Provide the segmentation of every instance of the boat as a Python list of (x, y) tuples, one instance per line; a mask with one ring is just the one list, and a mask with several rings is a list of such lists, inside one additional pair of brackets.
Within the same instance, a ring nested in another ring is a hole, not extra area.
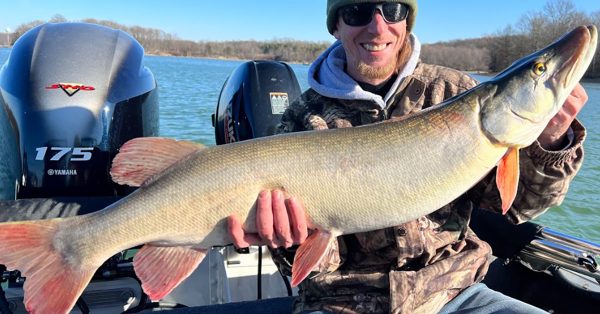
[[(128, 195), (133, 189), (113, 184), (109, 174), (110, 162), (122, 144), (135, 137), (158, 136), (158, 112), (157, 83), (150, 69), (143, 66), (144, 51), (139, 42), (124, 32), (93, 24), (79, 23), (49, 23), (37, 27), (24, 34), (15, 44), (8, 60), (0, 70), (0, 221), (43, 219), (74, 216), (96, 211)], [(76, 304), (73, 313), (131, 313), (166, 310), (175, 313), (256, 313), (267, 308), (272, 313), (289, 313), (297, 291), (290, 286), (288, 278), (280, 274), (270, 259), (268, 250), (261, 246), (239, 251), (228, 246), (213, 248), (195, 272), (170, 294), (158, 302), (151, 302), (143, 292), (131, 262), (137, 248), (121, 252), (110, 259), (100, 268)], [(577, 313), (597, 310), (600, 300), (600, 274), (597, 263), (600, 252), (600, 245), (529, 222), (514, 226), (500, 215), (480, 210), (473, 214), (471, 228), (493, 247), (494, 258), (484, 282), (493, 289), (554, 313)], [(302, 92), (290, 66), (283, 62), (254, 60), (243, 63), (235, 69), (224, 83), (212, 118), (217, 145), (272, 135), (283, 111)], [(1, 266), (0, 313), (24, 313), (22, 284), (25, 280), (17, 270), (8, 271)]]

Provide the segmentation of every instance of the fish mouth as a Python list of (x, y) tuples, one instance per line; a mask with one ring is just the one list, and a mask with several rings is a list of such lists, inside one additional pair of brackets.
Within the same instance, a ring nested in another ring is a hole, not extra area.
[(597, 43), (597, 30), (595, 26), (582, 26), (578, 27), (555, 42), (556, 54), (567, 59), (563, 61), (558, 61), (561, 65), (557, 70), (553, 76), (554, 82), (559, 82), (559, 86), (570, 91), (579, 80), (583, 73), (587, 68), (593, 57)]
[(510, 112), (517, 117), (522, 119), (533, 123), (537, 123), (539, 121), (536, 121), (533, 119), (524, 115), (520, 114), (516, 111), (511, 108), (510, 107)]

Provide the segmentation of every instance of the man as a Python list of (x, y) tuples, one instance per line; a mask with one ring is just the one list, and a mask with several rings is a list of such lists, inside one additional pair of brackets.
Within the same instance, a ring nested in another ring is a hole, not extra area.
[[(543, 311), (497, 293), (478, 283), (486, 273), (492, 249), (468, 228), (471, 212), (478, 207), (499, 211), (500, 204), (492, 173), (471, 190), (451, 203), (429, 215), (393, 228), (342, 236), (337, 239), (337, 246), (319, 267), (319, 271), (301, 283), (299, 297), (295, 305), (295, 312), (356, 313), (426, 313), (462, 311), (492, 312), (500, 310), (521, 313), (534, 313)], [(412, 31), (417, 11), (417, 0), (376, 1), (362, 0), (327, 0), (327, 28), (338, 40), (313, 63), (309, 72), (310, 89), (285, 112), (280, 127), (282, 132), (348, 127), (377, 122), (410, 114), (439, 103), (476, 85), (473, 79), (458, 71), (419, 62), (420, 43)], [(569, 182), (579, 169), (583, 154), (582, 142), (586, 132), (575, 117), (586, 101), (587, 96), (581, 86), (577, 86), (559, 113), (550, 123), (537, 142), (521, 151), (521, 180), (517, 197), (507, 217), (516, 223), (531, 219), (563, 200)], [(266, 244), (270, 246), (275, 260), (279, 267), (288, 272), (294, 255), (294, 244), (301, 244), (308, 234), (305, 213), (300, 201), (282, 191), (262, 191), (257, 200), (257, 223), (259, 234), (244, 234), (239, 218), (231, 216), (229, 220), (230, 232), (236, 246), (243, 247), (253, 244)]]

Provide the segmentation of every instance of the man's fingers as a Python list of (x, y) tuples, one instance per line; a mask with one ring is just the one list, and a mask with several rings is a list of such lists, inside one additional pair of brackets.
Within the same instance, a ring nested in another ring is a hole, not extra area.
[(252, 245), (263, 245), (264, 242), (257, 233), (248, 233), (243, 230), (243, 226), (240, 220), (234, 215), (232, 215), (227, 218), (228, 230), (229, 233), (232, 238), (233, 243), (236, 248), (244, 248), (248, 247)]
[(273, 240), (274, 240), (273, 223), (273, 215), (272, 202), (271, 191), (265, 190), (260, 192), (256, 205), (256, 222), (257, 230), (259, 235), (266, 243), (268, 245), (274, 248), (277, 247)]
[(276, 236), (276, 244), (283, 247), (288, 248), (292, 246), (294, 241), (293, 242), (292, 234), (290, 230), (290, 219), (288, 216), (288, 211), (287, 211), (284, 197), (283, 192), (279, 190), (275, 190), (271, 192), (272, 198), (272, 202), (273, 224), (275, 230)]
[[(302, 204), (292, 197), (287, 200), (285, 198), (284, 192), (280, 190), (267, 190), (260, 192), (256, 202), (256, 222), (258, 237), (262, 239), (265, 244), (273, 248), (280, 247), (288, 248), (295, 244), (300, 244), (305, 240), (308, 234), (305, 212)], [(246, 242), (247, 242), (249, 234), (246, 234)]]
[(581, 84), (578, 83), (568, 97), (564, 104), (562, 108), (567, 115), (573, 118), (576, 116), (586, 103), (588, 99), (587, 93)]
[(291, 224), (291, 231), (294, 244), (300, 244), (305, 241), (308, 235), (307, 222), (304, 206), (294, 197), (291, 197), (286, 200), (286, 206)]
[(233, 243), (235, 247), (240, 248), (247, 247), (251, 245), (245, 240), (245, 233), (239, 220), (235, 215), (230, 215), (227, 219), (228, 230), (229, 234), (232, 238)]
[(561, 145), (564, 141), (567, 132), (571, 124), (588, 100), (588, 96), (585, 90), (581, 84), (577, 84), (568, 96), (558, 113), (550, 120), (547, 126), (538, 139), (543, 148), (552, 150), (561, 149)]
[(588, 99), (588, 97), (587, 93), (583, 87), (580, 83), (578, 83), (573, 90), (570, 95), (577, 98), (581, 100), (582, 103), (586, 103)]

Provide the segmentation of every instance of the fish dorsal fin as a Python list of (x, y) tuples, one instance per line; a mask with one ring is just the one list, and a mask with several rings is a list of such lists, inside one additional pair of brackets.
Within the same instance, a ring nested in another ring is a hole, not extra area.
[(336, 237), (332, 232), (319, 230), (315, 230), (299, 247), (296, 253), (292, 267), (292, 279), (291, 284), (295, 287), (307, 277), (313, 269), (320, 264), (324, 256), (326, 256), (328, 251)]
[(519, 180), (520, 173), (519, 164), (519, 148), (510, 148), (498, 164), (496, 176), (496, 183), (499, 190), (502, 202), (502, 213), (506, 214), (514, 201), (516, 196)]
[(133, 261), (135, 273), (141, 281), (144, 292), (154, 301), (158, 301), (167, 295), (192, 273), (206, 256), (207, 250), (194, 249), (190, 247), (164, 247), (145, 244), (136, 254)]
[(161, 173), (175, 163), (189, 155), (203, 148), (201, 144), (185, 141), (178, 141), (173, 139), (156, 137), (141, 137), (130, 140), (123, 145), (113, 160), (110, 172), (113, 181), (119, 184), (139, 187), (150, 179)]

